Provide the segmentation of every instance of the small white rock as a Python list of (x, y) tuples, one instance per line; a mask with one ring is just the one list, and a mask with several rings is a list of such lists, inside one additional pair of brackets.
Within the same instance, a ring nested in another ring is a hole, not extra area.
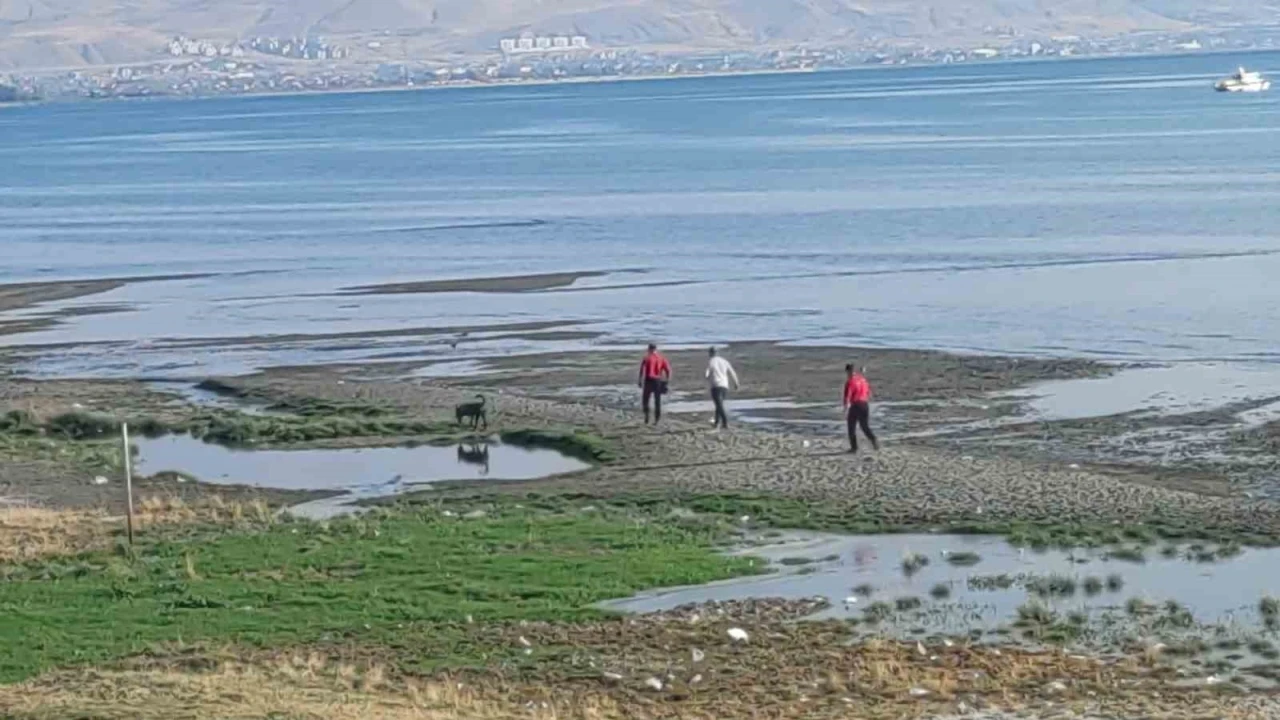
[(651, 677), (645, 680), (645, 685), (649, 688), (655, 691), (661, 691), (664, 686), (662, 681), (655, 677)]
[(518, 642), (524, 647), (528, 648), (532, 647), (532, 643), (527, 639), (523, 636), (518, 637)]
[(469, 624), (473, 624), (474, 622), (473, 616), (471, 614), (467, 614), (469, 615), (466, 615), (466, 623)]
[(739, 518), (740, 523), (745, 524), (749, 522), (750, 520), (750, 516), (748, 515), (744, 515)]
[(445, 517), (456, 517), (456, 513), (452, 511), (448, 510), (444, 510), (441, 514)]
[(481, 509), (477, 509), (469, 512), (464, 515), (464, 519), (479, 519), (483, 518), (487, 516), (487, 512)]
[(94, 485), (99, 486), (108, 484), (109, 480), (103, 476), (96, 476), (90, 481)]
[(1081, 465), (1074, 463), (1068, 465), (1069, 469), (1076, 470), (1080, 469)]
[(1215, 675), (1210, 675), (1205, 679), (1206, 685), (1215, 685), (1220, 684), (1224, 681)]
[(705, 658), (705, 653), (701, 650), (697, 648), (693, 648), (691, 652), (692, 663), (698, 663), (702, 662)]
[(909, 689), (909, 694), (911, 697), (920, 698), (928, 696), (930, 693), (930, 691), (919, 687)]
[(1061, 693), (1067, 690), (1066, 684), (1061, 681), (1052, 681), (1046, 687), (1046, 691), (1053, 693)]
[(804, 440), (802, 443), (802, 447), (807, 448), (811, 447), (811, 442), (808, 440)]
[(954, 642), (948, 639), (944, 639), (943, 642), (944, 646), (949, 648), (954, 647)]
[(696, 674), (690, 679), (689, 683), (691, 685), (700, 683), (703, 679), (701, 674)]
[(728, 629), (727, 633), (731, 640), (735, 642), (747, 642), (749, 639), (749, 634), (744, 630), (736, 627)]
[(617, 682), (623, 680), (622, 675), (616, 673), (610, 672), (604, 672), (602, 675), (603, 679), (612, 682)]
[(927, 657), (928, 653), (925, 647), (922, 643), (918, 641), (916, 647), (916, 651), (918, 655)]

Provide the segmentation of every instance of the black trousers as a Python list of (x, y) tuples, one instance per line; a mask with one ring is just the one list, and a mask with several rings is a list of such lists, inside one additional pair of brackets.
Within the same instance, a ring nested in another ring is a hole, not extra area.
[(864, 402), (851, 403), (847, 418), (847, 428), (851, 451), (856, 452), (858, 448), (856, 431), (859, 427), (863, 433), (870, 441), (873, 447), (878, 450), (878, 442), (869, 425), (870, 413), (869, 404)]
[(711, 396), (715, 409), (715, 422), (716, 426), (726, 428), (728, 427), (728, 421), (724, 406), (724, 402), (726, 398), (728, 389), (723, 387), (711, 387)]
[(650, 420), (650, 403), (652, 399), (654, 413), (652, 421), (656, 424), (661, 418), (661, 397), (664, 391), (665, 381), (659, 378), (646, 378), (643, 383), (642, 398), (642, 403), (646, 425)]

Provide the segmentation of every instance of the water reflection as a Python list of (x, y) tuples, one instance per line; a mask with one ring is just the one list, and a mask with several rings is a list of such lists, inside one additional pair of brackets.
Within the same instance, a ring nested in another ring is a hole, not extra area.
[(490, 453), (488, 443), (460, 443), (457, 448), (457, 457), (459, 463), (474, 465), (481, 468), (480, 474), (487, 477), (490, 472)]

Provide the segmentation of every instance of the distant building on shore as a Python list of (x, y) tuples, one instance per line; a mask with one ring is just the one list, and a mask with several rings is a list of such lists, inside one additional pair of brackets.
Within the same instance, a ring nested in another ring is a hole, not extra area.
[(499, 46), (502, 53), (509, 55), (532, 53), (567, 52), (590, 49), (587, 38), (581, 35), (568, 36), (564, 35), (548, 36), (523, 35), (518, 37), (500, 38)]

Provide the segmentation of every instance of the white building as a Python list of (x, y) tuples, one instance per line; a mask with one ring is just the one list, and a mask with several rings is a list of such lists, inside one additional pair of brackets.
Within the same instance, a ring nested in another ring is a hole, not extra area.
[(499, 48), (503, 54), (562, 52), (572, 50), (584, 50), (589, 48), (587, 38), (581, 35), (573, 36), (560, 35), (554, 36), (527, 36), (503, 38), (499, 39)]

